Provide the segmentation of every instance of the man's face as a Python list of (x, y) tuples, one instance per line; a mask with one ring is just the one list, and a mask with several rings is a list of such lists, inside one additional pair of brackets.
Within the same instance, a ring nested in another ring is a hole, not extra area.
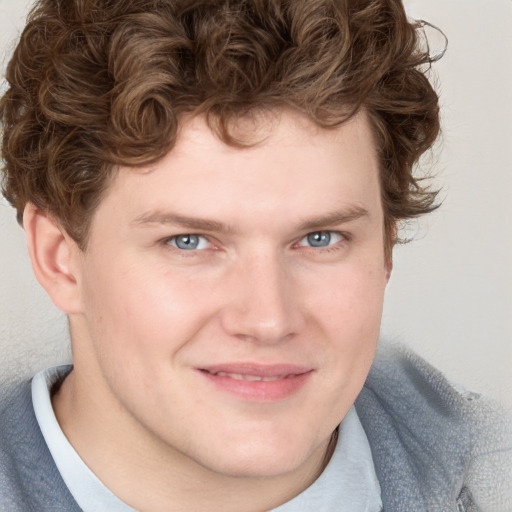
[(110, 411), (104, 425), (116, 425), (118, 435), (137, 431), (169, 453), (178, 453), (215, 472), (232, 475), (269, 476), (291, 472), (324, 450), (331, 434), (351, 406), (363, 384), (375, 353), (388, 270), (384, 255), (383, 215), (380, 197), (377, 161), (370, 130), (363, 114), (336, 130), (321, 130), (302, 116), (285, 111), (263, 134), (265, 141), (249, 149), (230, 148), (214, 136), (201, 117), (186, 121), (175, 148), (150, 170), (121, 169), (92, 219), (88, 249), (79, 258), (80, 312), (71, 316), (76, 377), (81, 376), (91, 402)]

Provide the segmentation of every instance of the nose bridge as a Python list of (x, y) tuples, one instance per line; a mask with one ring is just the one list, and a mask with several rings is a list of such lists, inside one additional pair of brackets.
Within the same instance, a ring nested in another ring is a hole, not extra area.
[(252, 339), (261, 343), (275, 343), (297, 332), (300, 327), (300, 313), (293, 292), (293, 280), (290, 272), (286, 265), (285, 258), (268, 248), (239, 258), (230, 277), (230, 300), (223, 317), (225, 329), (231, 334), (239, 337)]

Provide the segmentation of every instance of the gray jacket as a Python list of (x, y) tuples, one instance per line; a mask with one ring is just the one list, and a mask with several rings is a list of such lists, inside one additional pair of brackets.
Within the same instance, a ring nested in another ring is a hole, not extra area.
[[(496, 408), (474, 395), (459, 394), (441, 374), (415, 355), (402, 348), (388, 347), (380, 348), (365, 385), (356, 402), (356, 408), (369, 440), (380, 485), (385, 512), (512, 512), (512, 447), (511, 422)], [(0, 401), (0, 512), (74, 512), (80, 510), (67, 489), (53, 461), (40, 431), (32, 408), (30, 382), (24, 382)]]

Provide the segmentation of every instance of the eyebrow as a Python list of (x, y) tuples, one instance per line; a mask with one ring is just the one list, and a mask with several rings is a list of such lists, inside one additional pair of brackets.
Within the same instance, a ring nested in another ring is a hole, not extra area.
[(174, 225), (201, 231), (211, 231), (225, 233), (230, 233), (234, 231), (232, 228), (220, 222), (208, 219), (199, 218), (186, 216), (170, 212), (157, 210), (148, 212), (134, 219), (131, 224), (140, 226), (149, 224)]
[[(172, 225), (179, 226), (197, 231), (206, 231), (224, 233), (232, 233), (236, 230), (230, 226), (215, 220), (186, 216), (171, 212), (155, 210), (143, 214), (135, 218), (130, 224), (137, 226), (143, 226), (149, 224)], [(302, 222), (297, 229), (300, 231), (304, 231), (321, 229), (346, 223), (369, 216), (369, 212), (365, 208), (354, 206), (349, 208), (328, 213), (319, 217)]]
[(343, 210), (334, 211), (320, 217), (303, 222), (299, 227), (299, 230), (304, 231), (320, 229), (347, 223), (363, 218), (368, 218), (369, 214), (368, 210), (362, 207), (354, 206)]

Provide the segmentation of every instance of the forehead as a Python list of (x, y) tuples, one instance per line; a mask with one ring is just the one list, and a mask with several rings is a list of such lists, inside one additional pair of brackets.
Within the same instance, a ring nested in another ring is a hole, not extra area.
[(301, 114), (282, 110), (257, 118), (245, 119), (236, 126), (233, 134), (252, 145), (241, 148), (226, 144), (213, 132), (203, 117), (185, 119), (173, 149), (153, 166), (139, 169), (121, 168), (115, 177), (99, 210), (106, 204), (117, 203), (116, 210), (126, 212), (126, 218), (139, 219), (154, 211), (172, 209), (174, 213), (186, 215), (191, 214), (213, 219), (222, 217), (222, 221), (252, 219), (257, 215), (270, 219), (273, 215), (297, 217), (300, 211), (319, 215), (342, 208), (380, 209), (380, 196), (377, 161), (374, 140), (366, 116), (362, 113), (339, 127), (331, 129), (321, 128)]

